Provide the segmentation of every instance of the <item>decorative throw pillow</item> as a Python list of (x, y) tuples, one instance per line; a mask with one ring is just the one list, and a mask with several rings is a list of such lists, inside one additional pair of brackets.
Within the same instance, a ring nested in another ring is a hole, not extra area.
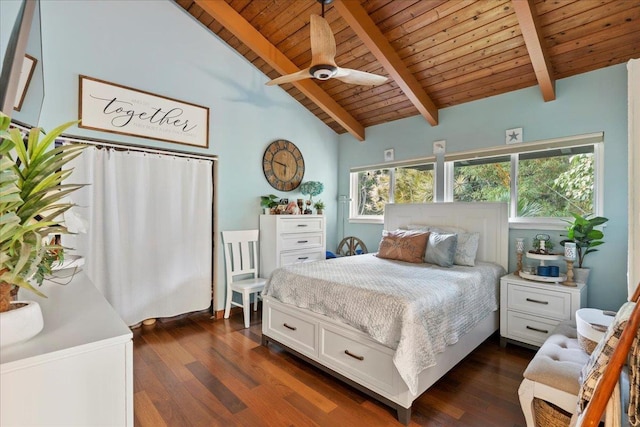
[(454, 258), (454, 264), (466, 266), (475, 266), (475, 261), (479, 243), (479, 233), (475, 232), (471, 233), (458, 233), (457, 245)]
[(400, 230), (390, 231), (385, 230), (382, 234), (382, 239), (380, 243), (377, 256), (381, 258), (396, 260), (414, 263), (422, 263), (429, 234), (428, 232)]
[(430, 232), (429, 234), (427, 246), (424, 260), (425, 262), (438, 265), (442, 267), (449, 267), (453, 266), (458, 236), (455, 234), (443, 234), (434, 232)]
[(580, 377), (581, 387), (578, 396), (578, 413), (582, 413), (591, 399), (594, 391), (603, 374), (612, 354), (618, 343), (623, 330), (630, 317), (632, 311), (635, 306), (635, 302), (626, 302), (617, 313), (613, 321), (608, 328), (605, 334), (596, 347), (590, 357), (588, 362), (583, 368)]

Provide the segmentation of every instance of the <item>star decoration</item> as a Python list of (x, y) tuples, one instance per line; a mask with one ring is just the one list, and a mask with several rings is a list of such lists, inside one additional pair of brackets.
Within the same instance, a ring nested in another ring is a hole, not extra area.
[(518, 141), (518, 139), (519, 133), (517, 133), (514, 131), (510, 134), (509, 135), (509, 141)]

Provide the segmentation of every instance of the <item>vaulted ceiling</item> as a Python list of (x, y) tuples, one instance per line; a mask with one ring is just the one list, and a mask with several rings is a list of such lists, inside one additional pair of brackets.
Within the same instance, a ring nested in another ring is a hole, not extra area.
[[(421, 114), (430, 125), (437, 125), (439, 109), (532, 86), (539, 86), (541, 103), (556, 99), (555, 80), (640, 58), (640, 0), (335, 0), (325, 7), (325, 16), (334, 34), (337, 45), (336, 63), (340, 66), (387, 76), (388, 82), (374, 87), (347, 84), (335, 79), (324, 81), (308, 79), (282, 85), (285, 90), (337, 133), (349, 132), (359, 140), (364, 140), (366, 127)], [(309, 23), (311, 14), (321, 14), (322, 6), (317, 0), (174, 0), (271, 79), (308, 67), (311, 60)]]

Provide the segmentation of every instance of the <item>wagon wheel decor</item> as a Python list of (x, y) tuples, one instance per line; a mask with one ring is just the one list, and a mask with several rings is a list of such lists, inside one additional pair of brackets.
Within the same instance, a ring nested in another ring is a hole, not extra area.
[(368, 252), (366, 246), (363, 241), (358, 238), (353, 236), (349, 236), (344, 238), (339, 244), (337, 250), (338, 255), (345, 256), (349, 256), (361, 254), (364, 254)]

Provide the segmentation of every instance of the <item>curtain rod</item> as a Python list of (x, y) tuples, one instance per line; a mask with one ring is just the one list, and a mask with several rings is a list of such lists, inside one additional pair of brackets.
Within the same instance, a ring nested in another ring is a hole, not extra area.
[(160, 154), (181, 157), (212, 161), (217, 161), (218, 157), (215, 155), (208, 155), (192, 153), (185, 151), (166, 149), (159, 149), (147, 147), (142, 145), (115, 143), (97, 139), (89, 139), (82, 137), (75, 137), (63, 134), (59, 138), (72, 142), (82, 144), (108, 147), (123, 150), (156, 154)]
[[(218, 157), (215, 155), (197, 154), (186, 151), (167, 149), (157, 149), (141, 145), (131, 144), (115, 143), (104, 140), (83, 137), (79, 137), (63, 134), (59, 138), (72, 142), (89, 145), (102, 146), (109, 147), (117, 149), (133, 151), (167, 155), (213, 161), (217, 161)], [(32, 127), (18, 121), (12, 120), (12, 125), (25, 131), (29, 131)]]

